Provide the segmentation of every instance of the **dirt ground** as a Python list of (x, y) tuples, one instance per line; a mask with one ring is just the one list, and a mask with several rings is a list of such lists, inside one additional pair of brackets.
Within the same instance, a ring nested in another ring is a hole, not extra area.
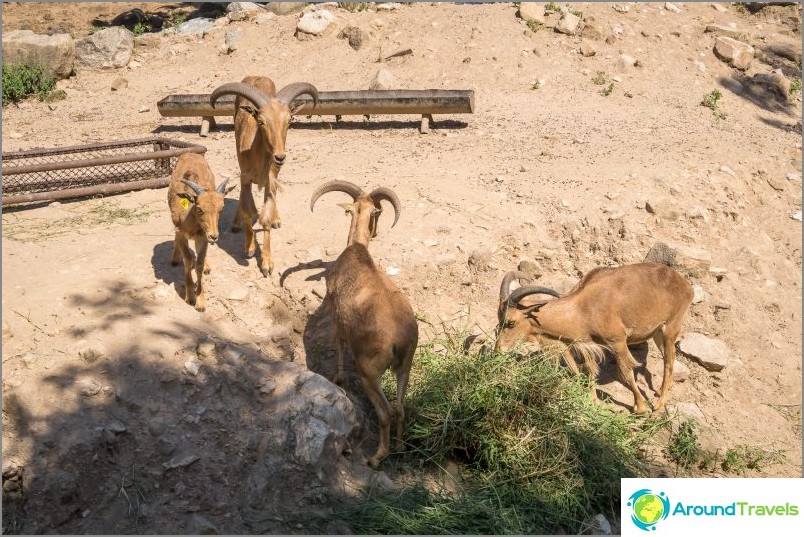
[[(801, 100), (786, 100), (750, 84), (752, 75), (771, 72), (774, 60), (792, 79), (802, 73), (766, 51), (783, 45), (801, 49), (801, 7), (768, 7), (753, 15), (732, 4), (684, 3), (679, 14), (660, 8), (664, 3), (577, 3), (570, 6), (614, 36), (609, 42), (559, 34), (548, 28), (529, 32), (511, 3), (471, 5), (416, 3), (390, 11), (337, 12), (338, 25), (354, 24), (371, 31), (370, 43), (357, 52), (334, 33), (308, 40), (294, 38), (296, 15), (230, 23), (201, 37), (172, 35), (138, 38), (132, 66), (116, 71), (82, 71), (58, 84), (68, 98), (52, 104), (31, 100), (2, 110), (2, 152), (159, 135), (202, 144), (218, 180), (239, 178), (231, 120), (224, 117), (206, 139), (198, 135), (198, 118), (161, 118), (155, 103), (169, 94), (204, 93), (253, 73), (271, 76), (279, 86), (304, 80), (324, 91), (366, 89), (379, 66), (392, 71), (399, 89), (474, 89), (475, 114), (438, 116), (430, 134), (420, 134), (413, 116), (296, 118), (288, 134), (288, 161), (279, 175), (284, 187), (278, 201), (283, 224), (273, 235), (275, 274), (263, 279), (253, 258), (244, 257), (242, 235), (230, 231), (239, 188), (227, 196), (219, 245), (210, 249), (206, 312), (200, 314), (182, 301), (182, 269), (169, 265), (173, 234), (163, 188), (87, 200), (4, 208), (2, 220), (3, 462), (24, 471), (23, 486), (43, 475), (62, 493), (62, 508), (20, 511), (7, 530), (66, 533), (180, 533), (272, 531), (273, 526), (250, 526), (248, 509), (261, 512), (319, 501), (277, 484), (275, 497), (256, 505), (239, 485), (254, 454), (260, 411), (243, 389), (249, 379), (217, 380), (210, 365), (207, 383), (189, 377), (184, 364), (202, 341), (248, 353), (251, 360), (291, 360), (330, 375), (332, 370), (316, 314), (324, 294), (323, 267), (344, 248), (349, 225), (338, 194), (327, 194), (310, 213), (309, 196), (321, 182), (343, 178), (364, 187), (391, 186), (403, 201), (402, 215), (395, 228), (384, 214), (370, 252), (382, 267), (399, 269), (395, 279), (409, 297), (420, 321), (421, 342), (459, 330), (493, 336), (500, 279), (523, 260), (535, 261), (542, 275), (539, 282), (565, 292), (594, 266), (640, 262), (657, 241), (706, 250), (712, 269), (689, 280), (703, 290), (703, 300), (693, 305), (685, 329), (719, 339), (730, 348), (729, 365), (715, 374), (684, 357), (691, 376), (672, 388), (670, 403), (701, 422), (701, 442), (712, 450), (747, 444), (774, 454), (751, 477), (801, 477), (802, 224), (790, 216), (801, 211)], [(2, 31), (59, 27), (81, 38), (96, 19), (108, 20), (135, 6), (150, 12), (195, 9), (187, 4), (86, 3), (2, 4)], [(761, 53), (747, 72), (735, 71), (712, 54), (714, 39), (705, 26), (735, 23)], [(152, 468), (171, 444), (194, 446), (208, 455), (200, 481), (189, 473), (164, 477)], [(660, 353), (651, 343), (642, 387), (661, 381)], [(630, 392), (616, 381), (601, 386), (619, 407), (632, 405)], [(719, 89), (723, 120), (701, 104), (703, 95)], [(146, 433), (103, 437), (111, 419)], [(240, 31), (237, 51), (221, 54), (225, 32)], [(378, 58), (408, 47), (414, 54), (378, 63)], [(637, 66), (617, 67), (620, 53), (637, 59)], [(597, 49), (593, 57), (578, 53), (582, 41)], [(123, 76), (128, 87), (112, 92), (112, 83)], [(605, 86), (592, 82), (600, 71), (608, 78)], [(646, 206), (671, 208), (660, 214), (649, 213)]]

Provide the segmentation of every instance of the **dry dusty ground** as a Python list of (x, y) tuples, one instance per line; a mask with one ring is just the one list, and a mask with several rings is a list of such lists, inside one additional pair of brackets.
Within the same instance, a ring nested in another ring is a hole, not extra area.
[[(297, 16), (280, 16), (263, 25), (240, 21), (201, 38), (171, 35), (136, 46), (137, 67), (111, 72), (82, 72), (58, 84), (69, 97), (53, 106), (33, 100), (3, 109), (2, 151), (144, 137), (152, 133), (203, 144), (218, 179), (238, 177), (231, 123), (224, 118), (207, 139), (198, 137), (198, 120), (159, 117), (155, 102), (172, 93), (207, 93), (220, 84), (257, 73), (271, 76), (280, 85), (304, 79), (322, 90), (367, 89), (380, 55), (411, 47), (414, 54), (386, 62), (401, 89), (474, 89), (477, 109), (473, 115), (440, 117), (429, 135), (420, 135), (410, 117), (298, 119), (290, 130), (279, 205), (284, 225), (272, 236), (276, 273), (265, 279), (242, 251), (242, 236), (228, 232), (239, 190), (227, 198), (219, 247), (210, 249), (207, 311), (200, 314), (181, 300), (181, 269), (169, 266), (173, 232), (162, 190), (4, 210), (2, 250), (3, 388), (3, 459), (25, 468), (25, 480), (49, 472), (78, 510), (16, 522), (18, 529), (63, 532), (197, 532), (208, 519), (224, 534), (249, 530), (231, 499), (243, 500), (237, 483), (249, 472), (247, 459), (231, 460), (238, 453), (251, 453), (260, 410), (236, 389), (196, 388), (182, 364), (203, 339), (256, 351), (327, 370), (328, 365), (310, 359), (322, 342), (308, 316), (317, 311), (324, 288), (321, 263), (333, 260), (344, 246), (349, 224), (331, 193), (310, 213), (308, 199), (316, 184), (342, 178), (366, 187), (389, 186), (405, 204), (396, 228), (387, 219), (370, 248), (379, 265), (400, 268), (397, 279), (419, 315), (423, 341), (452, 330), (493, 333), (500, 278), (524, 259), (540, 264), (543, 283), (564, 291), (593, 267), (642, 261), (654, 242), (663, 241), (705, 249), (717, 271), (691, 279), (705, 291), (705, 300), (693, 306), (686, 328), (724, 341), (731, 351), (729, 366), (714, 375), (689, 360), (690, 379), (673, 387), (671, 402), (700, 413), (702, 443), (714, 449), (744, 444), (776, 453), (754, 477), (801, 476), (801, 223), (790, 216), (801, 209), (801, 102), (781, 103), (772, 93), (735, 93), (726, 81), (772, 70), (757, 59), (746, 75), (733, 70), (712, 54), (714, 37), (702, 32), (709, 23), (736, 23), (759, 49), (783, 43), (801, 47), (801, 7), (771, 7), (752, 15), (724, 2), (724, 13), (707, 3), (685, 3), (680, 14), (662, 10), (659, 4), (634, 4), (623, 14), (607, 2), (572, 5), (609, 30), (621, 30), (612, 43), (591, 40), (596, 56), (579, 55), (581, 39), (543, 29), (533, 34), (519, 21), (512, 3), (470, 5), (415, 3), (391, 12), (338, 12), (339, 24), (359, 24), (374, 33), (370, 44), (357, 52), (335, 34), (303, 42), (293, 37)], [(107, 19), (137, 4), (23, 6), (3, 3), (3, 30), (37, 26), (42, 13), (80, 37), (93, 17)], [(211, 455), (203, 483), (187, 474), (166, 486), (149, 472), (164, 422), (176, 428), (177, 442), (192, 443)], [(104, 450), (92, 442), (111, 418), (151, 431)], [(723, 120), (700, 104), (704, 93), (720, 89)], [(218, 53), (226, 31), (242, 31), (238, 49), (229, 56)], [(646, 212), (646, 201), (670, 203), (678, 219), (663, 218)], [(605, 384), (617, 404), (631, 405), (631, 395), (619, 382)], [(618, 79), (608, 97), (591, 81), (599, 71)], [(660, 380), (659, 353), (651, 343), (647, 377)], [(617, 70), (619, 53), (632, 55), (641, 65)], [(134, 515), (127, 497), (150, 507)], [(112, 81), (123, 76), (128, 88), (111, 92)]]

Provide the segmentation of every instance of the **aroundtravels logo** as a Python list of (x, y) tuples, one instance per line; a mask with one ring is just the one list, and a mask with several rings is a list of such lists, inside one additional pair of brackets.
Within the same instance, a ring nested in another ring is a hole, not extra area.
[(631, 495), (627, 504), (631, 509), (631, 518), (633, 523), (639, 528), (645, 531), (655, 530), (658, 522), (667, 518), (670, 512), (670, 502), (667, 496), (663, 491), (657, 494), (648, 489), (641, 489)]

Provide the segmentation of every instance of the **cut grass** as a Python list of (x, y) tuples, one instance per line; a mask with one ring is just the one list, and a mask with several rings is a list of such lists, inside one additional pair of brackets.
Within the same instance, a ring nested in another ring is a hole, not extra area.
[[(361, 502), (338, 509), (325, 518), (343, 521), (357, 534), (551, 534), (561, 530), (577, 534), (588, 520), (600, 513), (612, 519), (620, 515), (620, 478), (648, 475), (641, 449), (659, 429), (667, 424), (667, 419), (642, 418), (594, 403), (589, 396), (590, 378), (571, 375), (551, 359), (537, 355), (526, 357), (486, 352), (468, 355), (459, 351), (459, 336), (421, 346), (414, 361), (406, 404), (407, 422), (405, 439), (408, 443), (407, 467), (441, 465), (448, 460), (459, 461), (464, 478), (458, 493), (450, 493), (417, 483), (389, 494), (369, 495)], [(393, 379), (387, 374), (383, 388), (391, 395), (394, 389)], [(318, 523), (310, 518), (298, 517), (307, 526)]]

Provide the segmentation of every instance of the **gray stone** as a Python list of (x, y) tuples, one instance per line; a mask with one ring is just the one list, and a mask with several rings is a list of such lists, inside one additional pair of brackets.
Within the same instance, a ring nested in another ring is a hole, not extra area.
[(166, 462), (162, 464), (165, 468), (169, 470), (183, 467), (188, 466), (193, 463), (199, 460), (201, 458), (197, 455), (193, 454), (185, 454), (173, 458)]
[(75, 42), (75, 54), (78, 65), (91, 69), (113, 69), (125, 67), (130, 61), (133, 53), (134, 43), (134, 34), (123, 27), (111, 27), (97, 32), (87, 37)]
[(2, 37), (2, 59), (4, 65), (26, 64), (31, 65), (40, 65), (47, 71), (61, 78), (67, 78), (73, 70), (75, 55), (74, 40), (67, 34), (44, 35), (36, 34), (29, 30), (16, 30), (8, 32), (4, 31)]
[(240, 21), (249, 18), (250, 14), (254, 12), (263, 12), (264, 8), (261, 6), (251, 2), (230, 2), (227, 7), (227, 18), (232, 21)]
[(215, 21), (210, 18), (195, 18), (180, 24), (175, 29), (176, 33), (184, 35), (203, 35), (212, 29), (215, 25)]
[(682, 362), (676, 359), (673, 364), (672, 375), (674, 382), (683, 382), (689, 378), (690, 372), (689, 368)]
[(727, 8), (721, 5), (716, 3), (713, 3), (711, 4), (712, 8), (721, 13), (723, 13), (727, 11)]
[(580, 17), (568, 12), (565, 12), (555, 26), (555, 31), (569, 35), (575, 35), (579, 29), (581, 21)]
[(197, 375), (200, 370), (202, 363), (195, 359), (191, 359), (185, 362), (184, 366), (188, 373), (192, 375)]
[(681, 12), (681, 8), (676, 4), (671, 2), (665, 2), (665, 9), (674, 13), (679, 13)]
[(612, 535), (612, 528), (609, 522), (603, 514), (599, 514), (592, 518), (589, 524), (590, 530), (592, 535)]
[(520, 2), (519, 15), (521, 19), (527, 22), (536, 22), (542, 24), (545, 22), (544, 11), (545, 4), (540, 2)]
[(256, 16), (255, 21), (256, 25), (263, 25), (267, 24), (277, 16), (273, 13), (261, 13)]
[(324, 9), (305, 13), (299, 20), (296, 27), (298, 32), (313, 35), (322, 35), (336, 19), (336, 15), (329, 11)]
[(721, 36), (716, 39), (714, 48), (714, 52), (717, 57), (723, 61), (740, 70), (745, 70), (749, 68), (753, 59), (755, 52), (753, 47), (747, 44), (730, 37)]
[(693, 298), (692, 303), (695, 304), (702, 303), (705, 298), (706, 294), (702, 287), (697, 284), (693, 286)]
[(716, 36), (725, 36), (734, 38), (738, 38), (742, 33), (740, 30), (735, 27), (715, 24), (711, 24), (706, 26), (705, 33), (710, 33)]
[(380, 68), (376, 72), (369, 85), (369, 90), (388, 90), (393, 88), (395, 84), (395, 79), (393, 74), (388, 69)]
[(368, 44), (369, 40), (369, 34), (362, 29), (356, 26), (348, 26), (339, 33), (338, 38), (347, 39), (350, 46), (355, 50), (360, 50), (363, 46)]
[(211, 360), (215, 358), (216, 347), (214, 342), (208, 340), (200, 343), (197, 347), (196, 352), (198, 357), (207, 361)]
[(95, 396), (100, 392), (102, 388), (102, 384), (97, 380), (92, 378), (88, 378), (78, 382), (79, 393), (84, 396), (89, 397)]
[(542, 268), (537, 262), (528, 260), (521, 260), (518, 266), (518, 270), (527, 274), (534, 280), (540, 278), (543, 274)]
[(264, 8), (268, 11), (274, 13), (277, 15), (289, 15), (302, 12), (305, 8), (307, 4), (306, 2), (269, 2), (264, 5)]
[(675, 245), (657, 241), (645, 257), (645, 262), (661, 263), (680, 271), (691, 277), (702, 277), (707, 274), (711, 265), (711, 255), (705, 250), (698, 248), (681, 245)]
[(127, 429), (124, 423), (117, 419), (113, 419), (106, 425), (106, 429), (116, 434), (124, 433)]
[(117, 77), (113, 82), (111, 86), (111, 91), (119, 91), (128, 87), (128, 80), (122, 77)]
[(709, 371), (720, 371), (728, 364), (730, 352), (726, 344), (719, 340), (708, 337), (702, 334), (692, 332), (685, 335), (679, 343), (679, 350), (699, 363)]
[(225, 34), (225, 38), (224, 42), (227, 49), (227, 54), (237, 50), (237, 43), (241, 38), (243, 34), (239, 31), (234, 31), (232, 32), (228, 32)]
[(668, 410), (678, 413), (680, 417), (690, 420), (693, 420), (701, 424), (706, 424), (706, 417), (696, 403), (692, 402), (681, 402), (673, 405), (668, 405)]
[(216, 535), (220, 533), (218, 529), (207, 517), (194, 512), (191, 518), (191, 523), (194, 529), (194, 533), (198, 535)]

